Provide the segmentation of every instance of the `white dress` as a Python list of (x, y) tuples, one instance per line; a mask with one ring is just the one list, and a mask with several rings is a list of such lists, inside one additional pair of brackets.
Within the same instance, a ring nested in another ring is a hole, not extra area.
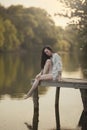
[(57, 53), (53, 53), (51, 60), (52, 60), (52, 70), (53, 80), (56, 80), (59, 74), (62, 70), (62, 62), (61, 58)]

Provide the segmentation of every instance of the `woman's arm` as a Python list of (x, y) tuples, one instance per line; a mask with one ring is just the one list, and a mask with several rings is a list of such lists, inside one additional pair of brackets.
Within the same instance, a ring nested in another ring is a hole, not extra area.
[(43, 74), (43, 70), (41, 70), (39, 74), (36, 75), (36, 78), (38, 78)]

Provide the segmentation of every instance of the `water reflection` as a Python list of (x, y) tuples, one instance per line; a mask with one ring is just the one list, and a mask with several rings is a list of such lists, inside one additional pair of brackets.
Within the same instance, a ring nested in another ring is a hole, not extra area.
[[(31, 50), (29, 53), (17, 54), (12, 53), (6, 54), (0, 54), (0, 99), (1, 99), (3, 95), (7, 94), (10, 95), (11, 98), (19, 98), (23, 97), (24, 94), (27, 93), (27, 92), (31, 86), (31, 80), (40, 70), (40, 54), (41, 54), (40, 50), (36, 52)], [(63, 71), (66, 72), (75, 72), (79, 70), (80, 67), (82, 71), (81, 73), (83, 73), (84, 77), (86, 77), (87, 65), (87, 60), (84, 58), (82, 58), (82, 60), (79, 59), (77, 54), (75, 53), (71, 54), (67, 53), (65, 54), (61, 54), (63, 62)], [(41, 87), (39, 93), (40, 91), (40, 94), (46, 93), (47, 89), (45, 86), (45, 88)]]
[(38, 120), (39, 116), (39, 108), (35, 109), (34, 107), (34, 111), (32, 124), (30, 124), (26, 122), (24, 123), (28, 129), (29, 130), (38, 130), (38, 126), (39, 118)]
[(85, 55), (82, 54), (80, 59), (80, 63), (82, 70), (82, 71), (84, 78), (87, 78), (87, 54)]
[[(40, 61), (39, 59), (37, 63), (37, 56), (40, 60), (40, 56), (39, 54), (40, 52), (37, 53), (37, 54), (30, 52), (27, 54), (28, 53), (18, 54), (0, 54), (0, 99), (2, 99), (2, 96), (6, 94), (10, 95), (11, 98), (19, 98), (23, 97), (24, 94), (27, 93), (27, 92), (31, 86), (31, 80), (36, 74), (37, 73), (40, 71)], [(45, 93), (48, 90), (45, 88), (41, 88), (40, 91)]]
[(63, 69), (68, 72), (72, 72), (76, 71), (79, 67), (79, 59), (77, 54), (75, 53), (68, 53), (60, 55), (62, 56), (63, 64)]

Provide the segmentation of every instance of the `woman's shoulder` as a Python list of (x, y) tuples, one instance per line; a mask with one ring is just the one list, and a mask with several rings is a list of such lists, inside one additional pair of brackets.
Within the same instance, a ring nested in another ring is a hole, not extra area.
[(57, 53), (55, 53), (54, 52), (53, 57), (61, 60), (61, 56)]
[(52, 54), (56, 57), (61, 57), (57, 54), (59, 53), (57, 53)]

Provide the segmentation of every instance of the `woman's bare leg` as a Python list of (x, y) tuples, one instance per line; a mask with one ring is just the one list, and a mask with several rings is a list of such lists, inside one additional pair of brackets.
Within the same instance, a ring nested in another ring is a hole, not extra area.
[(52, 75), (50, 74), (45, 74), (48, 73), (50, 71), (51, 67), (51, 60), (49, 58), (46, 62), (46, 63), (43, 70), (43, 76), (42, 74), (39, 78), (35, 78), (35, 80), (31, 88), (27, 94), (25, 98), (26, 99), (31, 96), (33, 92), (38, 86), (40, 80), (51, 79), (52, 79)]
[(31, 88), (25, 97), (25, 99), (30, 98), (28, 97), (32, 96), (33, 91), (37, 88), (39, 83), (39, 79), (35, 79), (35, 80)]
[(26, 99), (30, 97), (30, 95), (31, 97), (34, 91), (38, 86), (40, 80), (51, 80), (53, 78), (52, 75), (53, 74), (44, 74), (39, 77), (41, 78), (35, 79), (35, 80), (31, 88), (27, 94), (25, 98)]
[(52, 74), (43, 74), (42, 76), (41, 74), (40, 80), (52, 80), (53, 78)]
[(45, 64), (44, 66), (43, 73), (44, 74), (45, 74), (49, 73), (52, 68), (52, 63), (50, 59), (48, 59)]

